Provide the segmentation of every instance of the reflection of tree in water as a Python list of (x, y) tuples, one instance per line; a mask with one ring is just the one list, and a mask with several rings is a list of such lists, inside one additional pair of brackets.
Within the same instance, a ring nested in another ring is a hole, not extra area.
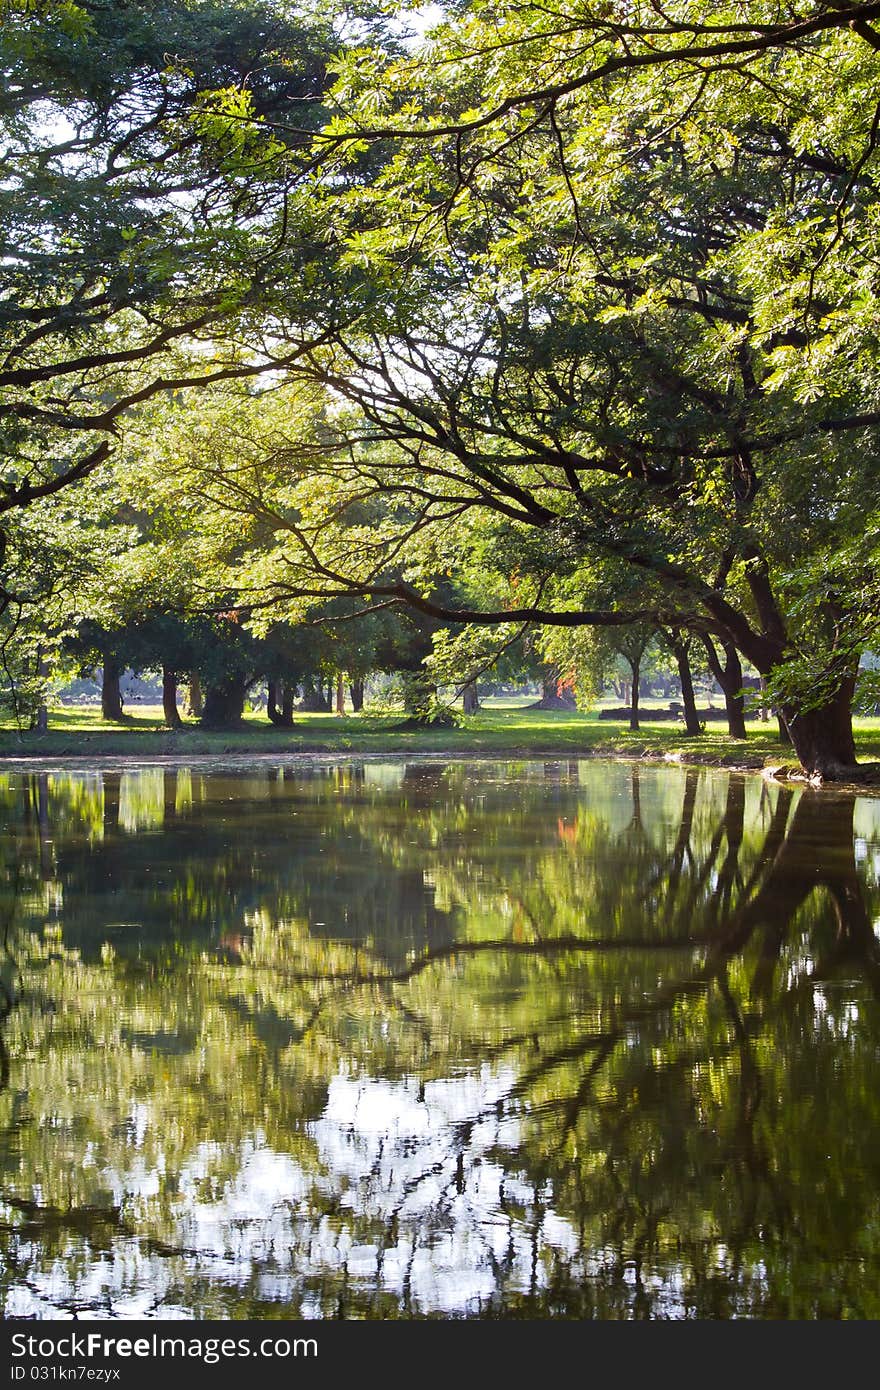
[[(693, 924), (691, 936), (703, 946), (696, 969), (675, 972), (636, 1002), (620, 1008), (605, 1027), (581, 1032), (561, 1047), (546, 1049), (517, 1080), (517, 1094), (529, 1098), (539, 1119), (522, 1150), (535, 1181), (568, 1193), (567, 1207), (593, 1224), (589, 1244), (609, 1252), (600, 1280), (583, 1283), (564, 1260), (556, 1265), (557, 1280), (582, 1314), (624, 1307), (646, 1313), (684, 1305), (705, 1316), (756, 1313), (838, 1313), (872, 1306), (872, 1290), (849, 1256), (862, 1247), (876, 1212), (878, 1115), (870, 1079), (870, 1055), (876, 1044), (876, 1013), (866, 1021), (865, 1034), (834, 1038), (835, 1023), (816, 1011), (816, 988), (861, 976), (876, 998), (878, 953), (853, 855), (852, 801), (833, 807), (815, 792), (802, 795), (793, 812), (791, 793), (780, 795), (755, 864), (742, 874), (742, 798), (731, 781), (723, 821), (702, 861), (687, 842), (688, 795), (673, 856), (663, 921)], [(684, 1288), (671, 1298), (667, 1269), (671, 1252)], [(604, 1157), (587, 1177), (573, 1156)], [(699, 916), (694, 915), (700, 886), (711, 885)], [(694, 869), (688, 879), (673, 870), (688, 858)]]
[(9, 1310), (90, 1307), (116, 1313), (186, 1308), (201, 1316), (259, 1316), (281, 1305), (293, 1315), (428, 1316), (431, 1312), (619, 1317), (694, 1312), (704, 1316), (875, 1315), (879, 1116), (876, 1095), (878, 948), (871, 922), (876, 892), (853, 858), (853, 800), (824, 793), (758, 792), (758, 783), (687, 771), (674, 807), (655, 776), (627, 769), (613, 806), (568, 768), (502, 797), (502, 779), (434, 769), (372, 799), (353, 787), (333, 813), (340, 846), (353, 827), (385, 868), (412, 874), (423, 863), (456, 939), (425, 940), (403, 961), (367, 942), (323, 938), (302, 914), (252, 910), (234, 951), (82, 959), (61, 939), (18, 932), (25, 998), (5, 1020), (14, 1073), (2, 1100), (8, 1138), (3, 1157)]
[[(382, 938), (383, 950), (398, 957), (451, 934), (451, 927), (426, 891), (420, 865), (394, 867), (360, 832), (360, 811), (370, 811), (371, 797), (363, 791), (362, 769), (316, 768), (307, 778), (284, 779), (272, 768), (236, 778), (195, 776), (187, 769), (146, 768), (136, 772), (107, 772), (91, 782), (47, 774), (20, 777), (6, 795), (8, 833), (20, 843), (22, 856), (34, 865), (38, 848), (42, 881), (53, 882), (65, 900), (65, 941), (88, 953), (107, 940), (122, 955), (173, 948), (176, 943), (217, 947), (226, 935), (239, 936), (246, 916), (268, 905), (275, 915), (304, 915), (318, 931), (345, 939)], [(34, 834), (37, 804), (45, 828), (52, 808), (53, 833)], [(395, 808), (393, 832), (399, 839), (406, 808)], [(43, 894), (35, 899), (38, 919), (43, 912)]]

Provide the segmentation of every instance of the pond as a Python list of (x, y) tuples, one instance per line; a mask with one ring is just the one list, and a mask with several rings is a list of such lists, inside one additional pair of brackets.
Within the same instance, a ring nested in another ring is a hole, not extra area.
[(880, 1318), (880, 800), (781, 786), (716, 770), (587, 761), (509, 763), (412, 761), (0, 773), (0, 1035), (0, 1306), (7, 1317), (358, 1318)]

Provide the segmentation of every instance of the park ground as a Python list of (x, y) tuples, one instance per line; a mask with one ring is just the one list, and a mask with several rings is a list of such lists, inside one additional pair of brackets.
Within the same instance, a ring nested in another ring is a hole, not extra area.
[[(160, 706), (133, 706), (131, 715), (122, 723), (107, 723), (94, 705), (60, 706), (50, 709), (49, 730), (44, 733), (17, 730), (10, 720), (0, 724), (0, 761), (65, 758), (180, 758), (226, 755), (398, 755), (431, 754), (530, 757), (564, 757), (599, 756), (669, 760), (748, 769), (792, 765), (791, 751), (778, 742), (775, 722), (748, 721), (746, 741), (731, 739), (723, 722), (709, 722), (699, 738), (686, 738), (681, 723), (651, 719), (652, 702), (646, 702), (639, 732), (631, 731), (625, 721), (599, 718), (599, 711), (542, 711), (530, 707), (534, 700), (500, 697), (486, 700), (482, 710), (451, 727), (412, 727), (405, 724), (402, 713), (368, 714), (297, 714), (293, 728), (284, 731), (271, 725), (262, 713), (247, 713), (240, 729), (211, 733), (186, 720), (178, 731), (165, 728)], [(880, 717), (854, 720), (859, 761), (880, 760)]]

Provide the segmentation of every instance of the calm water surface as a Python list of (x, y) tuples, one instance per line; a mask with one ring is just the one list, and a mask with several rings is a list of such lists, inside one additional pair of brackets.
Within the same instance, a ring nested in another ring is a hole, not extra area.
[(0, 1306), (8, 1316), (243, 1318), (426, 1317), (880, 1317), (880, 800), (764, 786), (759, 779), (705, 770), (589, 763), (417, 763), (0, 773)]

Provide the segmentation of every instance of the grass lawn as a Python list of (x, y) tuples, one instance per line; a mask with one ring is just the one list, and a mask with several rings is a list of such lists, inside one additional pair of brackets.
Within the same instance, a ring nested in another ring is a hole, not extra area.
[[(730, 739), (723, 723), (710, 723), (702, 736), (687, 740), (680, 723), (651, 721), (651, 701), (645, 702), (641, 730), (632, 733), (624, 722), (598, 718), (598, 712), (537, 711), (521, 700), (503, 699), (487, 700), (483, 709), (454, 728), (400, 728), (403, 715), (299, 714), (291, 731), (275, 729), (262, 714), (247, 714), (241, 729), (221, 733), (204, 731), (194, 722), (185, 722), (180, 731), (165, 730), (160, 706), (135, 706), (130, 717), (120, 724), (104, 722), (97, 707), (80, 705), (52, 708), (48, 733), (18, 732), (10, 722), (0, 723), (0, 759), (121, 756), (140, 757), (233, 754), (404, 754), (408, 753), (491, 754), (526, 756), (572, 756), (599, 754), (636, 757), (674, 755), (725, 765), (759, 767), (766, 763), (791, 761), (791, 755), (775, 736), (776, 723), (750, 722), (746, 742)], [(860, 760), (880, 759), (880, 718), (861, 718), (854, 721)]]

